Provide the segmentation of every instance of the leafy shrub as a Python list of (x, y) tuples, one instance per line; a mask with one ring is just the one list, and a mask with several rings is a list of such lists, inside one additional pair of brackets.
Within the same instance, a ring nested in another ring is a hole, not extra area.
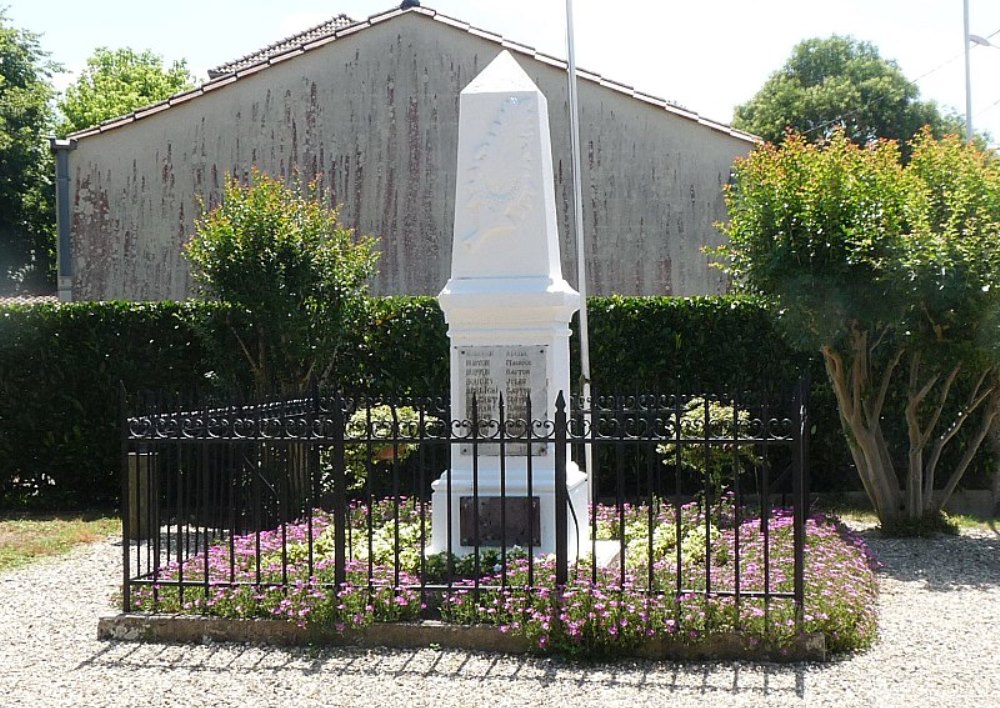
[[(695, 470), (705, 478), (705, 482), (714, 489), (720, 489), (726, 472), (732, 470), (735, 461), (757, 462), (753, 444), (700, 446), (689, 444), (670, 442), (657, 445), (657, 453), (664, 456), (663, 464), (670, 466), (678, 463)], [(741, 436), (747, 436), (751, 418), (747, 409), (736, 413), (733, 406), (696, 396), (685, 403), (683, 412), (679, 417), (679, 439), (688, 442), (708, 438), (732, 438), (735, 433)]]
[[(749, 390), (761, 393), (782, 392), (809, 368), (809, 359), (793, 351), (777, 331), (772, 316), (761, 301), (744, 297), (634, 297), (613, 296), (588, 298), (593, 383), (597, 393), (666, 392), (692, 393)], [(578, 361), (578, 336), (571, 339), (573, 367)], [(579, 374), (574, 367), (574, 382)]]
[[(349, 476), (348, 488), (354, 490), (361, 489), (365, 484), (369, 468), (382, 462), (394, 460), (398, 463), (409, 457), (418, 447), (418, 443), (406, 443), (392, 442), (393, 438), (414, 438), (420, 436), (420, 427), (434, 426), (440, 421), (432, 416), (421, 416), (420, 412), (409, 406), (392, 406), (383, 404), (369, 408), (362, 408), (355, 411), (346, 423), (345, 432), (347, 440), (387, 440), (387, 443), (357, 444), (346, 444), (344, 454), (346, 471)], [(329, 453), (328, 449), (324, 453), (328, 463)]]
[(353, 231), (338, 224), (336, 211), (326, 207), (312, 184), (306, 197), (280, 181), (254, 169), (248, 186), (233, 178), (227, 180), (221, 204), (200, 217), (195, 223), (196, 235), (184, 248), (196, 278), (210, 295), (243, 310), (247, 326), (233, 330), (244, 363), (251, 368), (258, 396), (276, 390), (289, 394), (302, 390), (312, 378), (325, 384), (346, 338), (344, 333), (354, 325), (364, 305), (368, 279), (374, 274), (377, 254), (371, 237), (356, 238)]
[(345, 347), (337, 369), (337, 381), (347, 389), (360, 390), (372, 395), (445, 395), (449, 389), (449, 344), (445, 320), (435, 298), (428, 296), (396, 296), (371, 299), (365, 313), (365, 320), (348, 335), (349, 340)]

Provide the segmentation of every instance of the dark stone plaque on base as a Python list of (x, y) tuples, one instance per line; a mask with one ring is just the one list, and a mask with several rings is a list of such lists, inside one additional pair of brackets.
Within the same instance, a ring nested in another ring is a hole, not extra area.
[[(499, 547), (505, 543), (508, 548), (515, 545), (526, 547), (530, 544), (536, 548), (541, 545), (540, 526), (540, 505), (538, 497), (478, 497), (460, 497), (460, 526), (461, 546), (476, 546), (476, 524), (478, 520), (478, 545), (484, 547)], [(475, 516), (478, 506), (478, 519)], [(502, 509), (505, 513), (505, 519), (502, 515)], [(504, 533), (504, 521), (507, 527)]]

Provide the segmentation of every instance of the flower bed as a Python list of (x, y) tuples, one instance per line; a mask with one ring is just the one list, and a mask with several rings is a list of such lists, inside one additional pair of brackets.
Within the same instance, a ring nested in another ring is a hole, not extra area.
[[(428, 609), (423, 601), (435, 597), (443, 620), (454, 623), (495, 625), (498, 631), (528, 638), (539, 650), (589, 656), (626, 652), (645, 642), (661, 640), (694, 644), (719, 634), (737, 634), (747, 646), (777, 649), (791, 644), (799, 633), (792, 598), (772, 598), (766, 602), (755, 593), (792, 593), (793, 531), (791, 513), (776, 509), (769, 518), (765, 535), (760, 519), (738, 514), (729, 499), (714, 508), (708, 519), (695, 503), (683, 506), (597, 508), (597, 536), (624, 544), (624, 566), (593, 570), (588, 557), (571, 566), (569, 583), (558, 592), (553, 557), (528, 558), (517, 548), (500, 557), (496, 551), (485, 551), (479, 558), (449, 559), (442, 554), (421, 559), (420, 506), (409, 499), (398, 506), (388, 501), (366, 507), (351, 508), (347, 583), (335, 593), (331, 517), (319, 511), (311, 519), (312, 551), (310, 559), (307, 522), (221, 541), (180, 565), (174, 562), (159, 571), (155, 584), (133, 587), (132, 604), (139, 611), (196, 613), (231, 618), (267, 617), (343, 630), (360, 628), (375, 622), (415, 621)], [(806, 522), (805, 604), (801, 632), (824, 634), (828, 651), (845, 652), (867, 648), (876, 637), (876, 563), (863, 541), (832, 518), (817, 515)], [(438, 593), (421, 590), (421, 582), (448, 588)]]

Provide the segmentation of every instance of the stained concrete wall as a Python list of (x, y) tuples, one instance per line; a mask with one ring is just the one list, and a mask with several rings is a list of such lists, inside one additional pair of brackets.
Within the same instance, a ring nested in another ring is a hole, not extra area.
[[(189, 295), (191, 283), (182, 249), (203, 206), (218, 203), (226, 174), (246, 175), (252, 164), (271, 174), (319, 180), (330, 205), (341, 204), (341, 220), (361, 233), (381, 236), (380, 273), (372, 287), (375, 293), (437, 294), (449, 274), (454, 202), (459, 92), (502, 48), (495, 42), (412, 11), (365, 29), (141, 119), (98, 134), (81, 137), (70, 156), (73, 299), (178, 299)], [(590, 292), (594, 294), (710, 294), (724, 288), (723, 275), (708, 266), (700, 248), (722, 241), (713, 224), (725, 216), (722, 194), (734, 157), (750, 152), (751, 142), (589, 81), (579, 82), (583, 158), (584, 212)], [(514, 56), (548, 97), (565, 275), (575, 284), (567, 89), (564, 70), (516, 51)]]

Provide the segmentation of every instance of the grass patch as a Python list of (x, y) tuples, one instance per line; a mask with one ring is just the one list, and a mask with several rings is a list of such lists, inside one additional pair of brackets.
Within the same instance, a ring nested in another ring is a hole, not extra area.
[(81, 544), (94, 542), (121, 531), (121, 522), (117, 518), (98, 514), (59, 514), (41, 515), (0, 515), (0, 572), (23, 566), (38, 558), (62, 554)]
[(989, 521), (970, 515), (943, 513), (936, 517), (920, 519), (915, 521), (905, 520), (887, 528), (881, 524), (877, 516), (870, 507), (854, 505), (835, 501), (829, 501), (822, 504), (822, 511), (836, 516), (849, 525), (864, 528), (877, 528), (885, 534), (892, 537), (931, 537), (938, 534), (953, 535), (960, 535), (963, 530), (978, 531), (988, 531), (992, 528)]

